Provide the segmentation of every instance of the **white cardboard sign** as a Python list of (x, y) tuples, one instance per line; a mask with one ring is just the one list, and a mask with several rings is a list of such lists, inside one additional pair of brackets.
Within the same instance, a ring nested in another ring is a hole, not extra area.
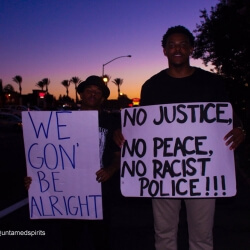
[(122, 132), (126, 140), (122, 149), (121, 176), (121, 189), (124, 196), (136, 197), (183, 198), (221, 197), (232, 196), (236, 195), (235, 165), (234, 167), (234, 153), (225, 144), (224, 137), (232, 128), (232, 108), (230, 103), (180, 103), (178, 104), (158, 105), (130, 108), (122, 110)]
[(101, 185), (96, 180), (95, 172), (100, 168), (99, 145), (98, 111), (32, 111), (30, 112), (22, 112), (23, 129), (26, 159), (27, 171), (28, 176), (32, 177), (32, 182), (29, 191), (29, 207), (31, 219), (53, 219), (57, 218), (76, 219), (103, 219)]

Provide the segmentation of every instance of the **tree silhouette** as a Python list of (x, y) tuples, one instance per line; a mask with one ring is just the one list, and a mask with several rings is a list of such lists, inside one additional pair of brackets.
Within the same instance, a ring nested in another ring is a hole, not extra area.
[(46, 78), (45, 78), (43, 79), (42, 80), (42, 81), (46, 89), (45, 90), (47, 94), (48, 92), (48, 86), (50, 83), (50, 79)]
[(119, 78), (115, 78), (112, 82), (118, 87), (118, 99), (120, 95), (120, 86), (123, 82), (123, 79)]
[(21, 97), (22, 89), (21, 85), (22, 81), (22, 77), (20, 75), (16, 75), (16, 76), (12, 78), (14, 82), (16, 82), (19, 86), (19, 91)]
[(79, 77), (72, 77), (70, 80), (70, 82), (74, 83), (75, 87), (76, 103), (77, 103), (79, 99), (78, 100), (77, 88), (79, 84), (81, 81)]
[(40, 87), (43, 92), (43, 90), (45, 85), (43, 81), (39, 81), (36, 85), (36, 86)]
[(211, 63), (217, 72), (231, 79), (244, 83), (249, 81), (250, 73), (249, 69), (250, 65), (250, 10), (248, 0), (232, 0), (228, 1), (222, 0), (216, 6), (211, 8), (210, 16), (206, 10), (201, 10), (201, 16), (202, 20), (200, 25), (196, 24), (196, 47), (193, 56), (195, 58), (201, 58), (205, 64)]
[(68, 98), (69, 91), (70, 90), (68, 90), (70, 85), (70, 81), (68, 80), (64, 80), (60, 83), (66, 88), (66, 94)]
[(196, 44), (193, 56), (195, 58), (201, 58), (205, 64), (211, 63), (214, 67), (214, 71), (222, 75), (226, 78), (226, 85), (229, 95), (230, 101), (233, 105), (234, 111), (238, 114), (246, 128), (250, 129), (249, 103), (250, 97), (249, 87), (250, 75), (250, 9), (249, 0), (220, 0), (218, 4), (214, 7), (212, 7), (210, 13), (206, 10), (201, 11), (202, 22), (198, 25), (197, 23), (195, 32), (196, 36)]

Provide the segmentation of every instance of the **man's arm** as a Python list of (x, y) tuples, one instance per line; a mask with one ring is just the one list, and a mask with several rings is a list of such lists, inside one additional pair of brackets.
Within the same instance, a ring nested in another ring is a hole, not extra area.
[(108, 167), (102, 168), (96, 172), (96, 180), (99, 182), (104, 182), (110, 179), (114, 174), (116, 172), (120, 169), (120, 163), (121, 155), (120, 151), (118, 151), (113, 153), (113, 158), (112, 162)]

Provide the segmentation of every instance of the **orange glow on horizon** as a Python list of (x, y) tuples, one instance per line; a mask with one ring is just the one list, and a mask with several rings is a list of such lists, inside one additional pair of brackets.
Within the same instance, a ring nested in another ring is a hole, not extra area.
[[(120, 91), (130, 99), (135, 98), (140, 98), (140, 94), (141, 88), (145, 81), (155, 74), (168, 67), (167, 63), (167, 59), (163, 57), (159, 60), (164, 59), (157, 64), (154, 64), (153, 68), (149, 62), (139, 67), (138, 69), (136, 68), (126, 71), (126, 75), (124, 76), (122, 71), (118, 68), (116, 74), (110, 80), (107, 85), (110, 90), (110, 95), (108, 99), (117, 99), (118, 93), (118, 89), (116, 85), (111, 81), (116, 77), (120, 77), (124, 80), (122, 85), (120, 87)], [(52, 95), (57, 99), (61, 96), (66, 95), (66, 91), (65, 87), (61, 83), (61, 79), (65, 78), (61, 76), (54, 78), (50, 77), (51, 82), (48, 88), (48, 92)], [(23, 89), (22, 94), (28, 94), (33, 92), (31, 91), (37, 89), (34, 83), (36, 81), (32, 78), (21, 85)], [(195, 60), (191, 59), (191, 65), (193, 66), (202, 68), (208, 71), (213, 67), (210, 66), (206, 67), (200, 60)], [(69, 87), (69, 97), (75, 100), (75, 88), (72, 83)], [(18, 91), (17, 86), (13, 84), (15, 91)], [(79, 76), (82, 79), (86, 79), (87, 75), (85, 77)], [(28, 79), (24, 74), (23, 79)]]

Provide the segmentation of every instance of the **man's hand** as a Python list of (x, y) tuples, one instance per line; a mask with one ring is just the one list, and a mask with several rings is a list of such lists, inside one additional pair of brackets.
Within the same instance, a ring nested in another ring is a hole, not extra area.
[(96, 179), (99, 183), (102, 182), (104, 182), (110, 179), (113, 175), (115, 171), (115, 169), (109, 168), (102, 168), (96, 172), (96, 177), (97, 175)]
[(120, 169), (120, 162), (121, 156), (120, 151), (118, 151), (113, 153), (113, 158), (112, 163), (108, 166), (104, 168), (99, 169), (96, 173), (96, 180), (99, 182), (104, 182), (110, 179), (114, 174), (114, 173)]
[(32, 182), (32, 178), (28, 176), (24, 177), (24, 185), (27, 191), (29, 189), (30, 185)]
[(234, 150), (244, 141), (245, 137), (245, 133), (243, 129), (241, 128), (233, 128), (224, 138), (225, 142), (226, 140), (226, 145), (230, 147), (229, 148), (230, 150)]

